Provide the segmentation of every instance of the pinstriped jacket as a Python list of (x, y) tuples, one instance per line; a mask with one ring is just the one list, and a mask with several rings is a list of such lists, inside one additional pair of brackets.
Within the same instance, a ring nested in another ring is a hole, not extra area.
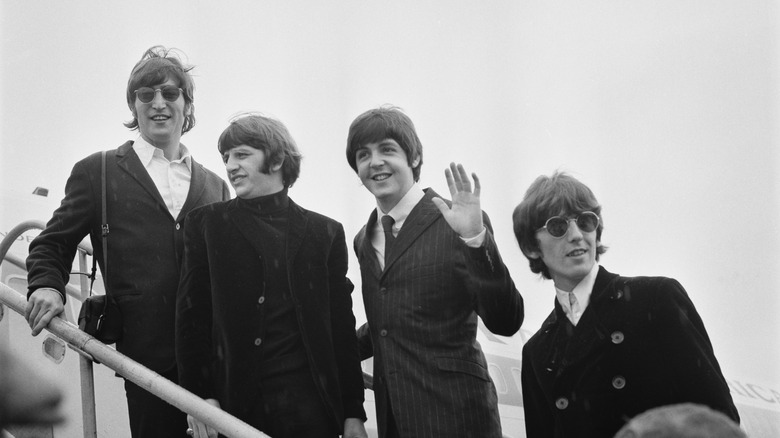
[(380, 438), (386, 435), (388, 414), (391, 409), (401, 437), (502, 437), (496, 391), (488, 373), (487, 364), (476, 336), (479, 314), (488, 329), (497, 334), (509, 336), (519, 329), (523, 320), (523, 302), (499, 254), (487, 215), (482, 214), (488, 231), (483, 247), (470, 249), (451, 228), (431, 199), (439, 195), (427, 188), (425, 196), (413, 209), (402, 227), (388, 256), (385, 270), (380, 270), (367, 230), (372, 230), (377, 218), (374, 209), (367, 223), (355, 237), (354, 246), (361, 267), (362, 289), (368, 323), (358, 330), (362, 359), (374, 356), (374, 387)]

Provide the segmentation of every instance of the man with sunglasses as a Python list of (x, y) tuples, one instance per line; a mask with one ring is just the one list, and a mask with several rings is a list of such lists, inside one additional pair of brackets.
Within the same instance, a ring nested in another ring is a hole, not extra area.
[(531, 438), (568, 437), (611, 437), (632, 417), (653, 407), (681, 403), (699, 403), (722, 412), (738, 423), (739, 417), (700, 316), (680, 283), (666, 277), (623, 277), (609, 272), (597, 263), (606, 248), (601, 242), (602, 230), (601, 207), (590, 189), (572, 176), (557, 172), (550, 176), (540, 176), (534, 181), (513, 213), (514, 232), (522, 251), (529, 261), (531, 271), (553, 280), (556, 293), (554, 309), (538, 331), (523, 347), (521, 375), (527, 436)]
[[(29, 290), (26, 317), (35, 337), (54, 317), (62, 313), (66, 297), (65, 291), (77, 245), (89, 234), (103, 276), (108, 296), (117, 303), (123, 322), (122, 339), (117, 342), (117, 350), (174, 382), (178, 379), (174, 349), (174, 324), (176, 293), (183, 250), (183, 232), (185, 215), (194, 208), (230, 198), (229, 190), (225, 181), (195, 161), (179, 139), (194, 126), (193, 83), (189, 67), (183, 64), (175, 52), (158, 45), (147, 50), (131, 72), (126, 91), (127, 102), (133, 117), (125, 126), (140, 133), (139, 137), (105, 153), (105, 178), (107, 225), (107, 266), (103, 266), (102, 232), (102, 154), (98, 152), (76, 163), (65, 186), (65, 197), (44, 230), (31, 244), (27, 261)], [(125, 383), (131, 433), (134, 438), (186, 436), (187, 420), (182, 412), (129, 381)]]

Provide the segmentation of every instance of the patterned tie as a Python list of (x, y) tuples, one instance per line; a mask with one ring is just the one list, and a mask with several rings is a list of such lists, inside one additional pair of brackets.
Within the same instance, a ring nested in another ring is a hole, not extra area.
[(395, 236), (393, 235), (392, 228), (395, 221), (390, 215), (384, 215), (381, 219), (382, 226), (384, 231), (385, 241), (385, 247), (384, 252), (385, 256), (385, 260), (387, 260), (389, 254), (392, 246), (395, 240)]

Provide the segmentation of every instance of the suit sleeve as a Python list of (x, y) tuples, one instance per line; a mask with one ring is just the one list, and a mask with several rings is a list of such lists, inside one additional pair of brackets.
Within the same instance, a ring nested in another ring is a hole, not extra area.
[(668, 349), (668, 357), (674, 361), (672, 377), (675, 381), (674, 386), (679, 393), (680, 399), (703, 404), (722, 412), (738, 423), (740, 419), (729, 390), (726, 380), (723, 376), (705, 327), (701, 318), (681, 284), (674, 279), (666, 278), (660, 283), (657, 303), (659, 310), (658, 332), (664, 333), (664, 337), (660, 338), (663, 347)]
[(204, 237), (204, 208), (191, 211), (186, 220), (184, 234), (184, 257), (176, 301), (175, 346), (180, 385), (186, 389), (203, 398), (217, 398), (213, 382), (211, 325), (212, 327), (212, 318), (210, 277), (206, 245)]
[(342, 400), (345, 418), (359, 418), (365, 421), (366, 415), (363, 407), (364, 395), (363, 380), (355, 328), (356, 322), (352, 309), (352, 303), (351, 294), (355, 285), (347, 278), (348, 262), (348, 254), (343, 227), (337, 223), (334, 237), (328, 258), (328, 263), (331, 317), (331, 323), (335, 353), (342, 392)]
[(524, 318), (524, 305), (522, 297), (516, 288), (508, 270), (504, 264), (498, 250), (488, 216), (483, 212), (483, 221), (487, 229), (484, 245), (477, 248), (471, 248), (463, 244), (467, 252), (466, 262), (467, 270), (464, 280), (468, 286), (468, 290), (474, 291), (475, 295), (477, 313), (491, 332), (505, 336), (511, 336), (519, 330)]
[(85, 159), (75, 165), (66, 183), (64, 199), (40, 234), (30, 245), (26, 265), (28, 272), (28, 296), (38, 288), (49, 287), (57, 290), (62, 294), (64, 303), (66, 295), (65, 287), (69, 280), (73, 261), (79, 243), (89, 233), (95, 217), (95, 212), (98, 207), (95, 195), (95, 186), (100, 184), (99, 175), (89, 174)]

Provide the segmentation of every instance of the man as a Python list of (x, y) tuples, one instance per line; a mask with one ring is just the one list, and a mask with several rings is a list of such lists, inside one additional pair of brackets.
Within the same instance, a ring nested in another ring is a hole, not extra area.
[[(177, 375), (174, 348), (175, 297), (183, 248), (183, 227), (186, 215), (193, 208), (229, 198), (229, 189), (222, 179), (196, 162), (179, 139), (194, 126), (193, 83), (189, 71), (171, 50), (156, 46), (147, 50), (131, 72), (126, 91), (127, 102), (134, 118), (124, 125), (141, 133), (138, 138), (106, 153), (107, 254), (108, 266), (104, 266), (101, 239), (101, 153), (96, 153), (76, 163), (66, 184), (65, 197), (44, 230), (31, 244), (27, 262), (29, 289), (26, 316), (35, 337), (53, 317), (62, 313), (66, 297), (65, 290), (77, 246), (85, 235), (89, 235), (104, 278), (107, 294), (116, 302), (123, 317), (122, 339), (117, 342), (117, 350), (176, 383)], [(187, 419), (182, 412), (127, 380), (125, 384), (132, 437), (165, 437), (184, 436)]]
[(556, 297), (554, 309), (540, 329), (524, 346), (521, 373), (527, 437), (612, 437), (628, 419), (653, 407), (686, 402), (702, 404), (722, 412), (738, 423), (739, 417), (702, 321), (683, 287), (674, 279), (662, 277), (620, 277), (599, 266), (599, 256), (607, 250), (601, 243), (603, 227), (601, 207), (590, 189), (568, 174), (555, 172), (551, 177), (541, 176), (534, 181), (513, 213), (515, 235), (522, 251), (529, 261), (531, 270), (554, 282)]
[(488, 217), (480, 209), (480, 182), (474, 174), (474, 190), (463, 167), (452, 165), (445, 173), (453, 202), (443, 201), (431, 188), (422, 190), (418, 184), (422, 160), (422, 147), (411, 120), (397, 107), (383, 107), (365, 112), (350, 125), (347, 146), (347, 160), (377, 203), (366, 224), (355, 237), (354, 245), (361, 268), (363, 294), (368, 323), (359, 329), (362, 359), (374, 356), (374, 388), (380, 437), (502, 437), (496, 390), (489, 376), (486, 360), (476, 339), (478, 315), (492, 332), (506, 336), (516, 333), (523, 321), (523, 302), (498, 252)]
[[(221, 136), (217, 145), (238, 198), (192, 211), (185, 230), (185, 258), (177, 300), (176, 348), (182, 386), (274, 438), (335, 438), (342, 433), (345, 438), (366, 438), (363, 385), (351, 298), (353, 286), (347, 277), (348, 255), (342, 224), (299, 206), (288, 197), (288, 190), (299, 177), (301, 156), (288, 130), (278, 120), (251, 114), (234, 119)], [(197, 418), (187, 417), (195, 438), (215, 437), (217, 432)]]

